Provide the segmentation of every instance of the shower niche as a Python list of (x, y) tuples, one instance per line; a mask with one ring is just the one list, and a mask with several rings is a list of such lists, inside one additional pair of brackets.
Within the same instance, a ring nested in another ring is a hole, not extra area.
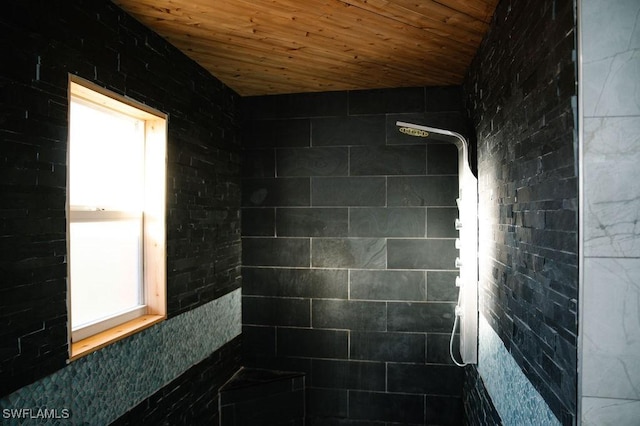
[[(461, 135), (455, 132), (400, 121), (396, 122), (400, 132), (412, 136), (424, 138), (426, 143), (432, 141), (452, 143), (458, 148), (459, 192), (456, 200), (458, 209), (458, 218), (450, 225), (455, 227), (458, 232), (456, 243), (458, 255), (453, 266), (460, 272), (452, 285), (458, 287), (458, 301), (454, 311), (455, 319), (450, 342), (450, 353), (453, 360), (459, 366), (477, 363), (478, 331), (478, 224), (477, 216), (478, 210), (477, 178), (473, 175), (469, 162), (469, 150), (467, 140)], [(460, 354), (454, 354), (453, 347), (455, 333), (459, 326)]]

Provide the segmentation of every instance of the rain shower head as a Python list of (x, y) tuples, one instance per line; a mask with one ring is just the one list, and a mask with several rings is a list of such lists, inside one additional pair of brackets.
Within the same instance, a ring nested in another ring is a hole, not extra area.
[(429, 137), (430, 133), (426, 130), (421, 129), (413, 127), (403, 126), (404, 127), (399, 127), (399, 131), (402, 133), (412, 136), (421, 137), (425, 137), (423, 138)]
[(466, 141), (464, 137), (458, 133), (447, 130), (400, 121), (396, 121), (396, 126), (398, 126), (400, 132), (412, 136), (427, 138), (433, 138), (440, 141), (449, 142), (459, 145), (461, 143), (466, 144)]

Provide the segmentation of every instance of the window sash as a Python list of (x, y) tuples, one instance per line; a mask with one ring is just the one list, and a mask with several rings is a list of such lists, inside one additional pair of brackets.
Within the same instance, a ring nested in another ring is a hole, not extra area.
[(69, 212), (69, 219), (70, 223), (77, 222), (96, 222), (107, 221), (130, 220), (140, 219), (142, 226), (143, 213), (134, 211), (110, 210), (97, 207), (89, 207), (71, 206)]
[(147, 305), (143, 304), (121, 312), (106, 318), (102, 318), (98, 319), (92, 323), (87, 324), (72, 330), (72, 338), (74, 341), (81, 340), (109, 329), (131, 320), (142, 316), (147, 313)]
[[(72, 340), (77, 341), (106, 330), (117, 326), (123, 323), (147, 314), (147, 305), (144, 303), (145, 299), (145, 291), (144, 244), (144, 235), (143, 212), (108, 210), (94, 207), (80, 206), (71, 206), (69, 210), (69, 223), (83, 223), (112, 222), (138, 220), (139, 224), (141, 237), (138, 249), (138, 263), (140, 266), (139, 274), (137, 278), (137, 288), (139, 304), (131, 308), (113, 314), (105, 317), (97, 318), (93, 321), (88, 323), (84, 323), (79, 326), (71, 328)], [(73, 237), (71, 234), (69, 244), (73, 243)], [(73, 263), (73, 258), (69, 256), (69, 263)], [(74, 280), (71, 275), (68, 280)]]

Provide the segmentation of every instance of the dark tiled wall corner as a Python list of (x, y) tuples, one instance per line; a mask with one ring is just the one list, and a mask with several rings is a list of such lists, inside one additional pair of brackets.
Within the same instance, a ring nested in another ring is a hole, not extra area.
[(458, 194), (457, 151), (454, 145), (430, 144), (398, 133), (394, 120), (402, 119), (428, 125), (451, 124), (456, 131), (466, 132), (460, 88), (416, 88), (242, 98), (245, 121), (242, 209), (243, 255), (243, 330), (245, 362), (247, 366), (306, 372), (308, 424), (386, 424), (462, 424), (462, 371), (449, 361), (448, 346), (456, 297), (454, 261), (456, 257), (454, 219), (458, 216), (455, 200)]
[(68, 73), (75, 74), (117, 93), (139, 101), (168, 114), (167, 219), (167, 282), (168, 316), (172, 318), (223, 296), (240, 287), (240, 185), (239, 96), (165, 41), (119, 9), (110, 1), (37, 2), (37, 14), (32, 1), (8, 4), (0, 18), (0, 27), (4, 36), (2, 65), (0, 69), (2, 162), (0, 227), (2, 286), (0, 301), (1, 370), (0, 395), (5, 395), (65, 367), (67, 358), (66, 225), (65, 214), (66, 192)]
[(259, 369), (241, 368), (220, 390), (220, 426), (269, 426), (273, 425), (304, 426), (305, 422), (305, 378), (303, 373), (277, 371)]
[(469, 426), (501, 426), (503, 423), (485, 387), (482, 379), (475, 366), (467, 366), (464, 370), (464, 376), (463, 399), (465, 415), (465, 424)]
[(575, 2), (543, 1), (534, 3), (503, 1), (498, 5), (491, 28), (471, 66), (464, 85), (468, 108), (474, 122), (478, 143), (480, 254), (480, 309), (526, 376), (563, 424), (575, 423), (577, 384), (577, 305), (578, 291), (577, 214), (578, 203), (575, 112), (576, 82)]
[(136, 406), (112, 423), (113, 426), (137, 425), (149, 425), (206, 424), (217, 425), (219, 421), (219, 411), (218, 394), (219, 390), (232, 376), (239, 369), (241, 364), (242, 339), (240, 336), (229, 342), (205, 359), (192, 367), (151, 396)]

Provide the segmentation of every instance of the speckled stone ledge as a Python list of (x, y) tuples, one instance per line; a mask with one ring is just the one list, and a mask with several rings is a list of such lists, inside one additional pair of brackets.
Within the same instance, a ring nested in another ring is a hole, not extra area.
[(498, 336), (481, 313), (479, 319), (479, 356), (478, 369), (493, 403), (505, 426), (557, 426), (561, 425), (542, 397), (536, 390), (521, 370)]
[(5, 413), (5, 409), (31, 409), (30, 417), (38, 416), (38, 409), (56, 410), (57, 417), (63, 417), (68, 409), (69, 418), (54, 418), (20, 419), (3, 419), (3, 424), (72, 424), (77, 425), (108, 424), (148, 397), (192, 366), (205, 358), (241, 333), (241, 290), (238, 289), (209, 303), (166, 321), (71, 363), (67, 367), (0, 400), (0, 413)]

